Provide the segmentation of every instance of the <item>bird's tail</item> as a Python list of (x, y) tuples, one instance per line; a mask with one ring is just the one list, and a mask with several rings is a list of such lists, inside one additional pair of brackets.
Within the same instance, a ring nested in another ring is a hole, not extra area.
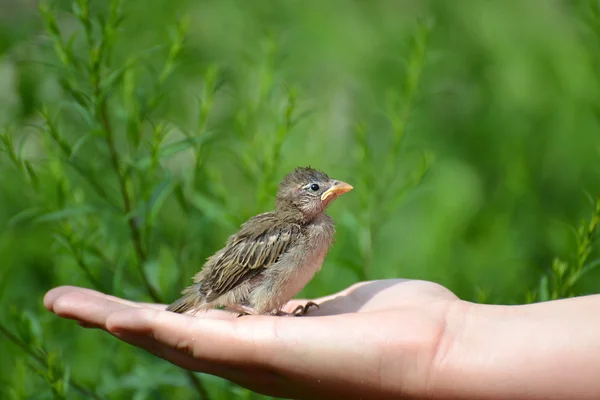
[(204, 305), (206, 305), (205, 299), (199, 289), (199, 285), (192, 285), (184, 290), (182, 293), (182, 297), (177, 300), (171, 304), (167, 307), (167, 311), (171, 311), (177, 313), (183, 313), (187, 311), (200, 309)]

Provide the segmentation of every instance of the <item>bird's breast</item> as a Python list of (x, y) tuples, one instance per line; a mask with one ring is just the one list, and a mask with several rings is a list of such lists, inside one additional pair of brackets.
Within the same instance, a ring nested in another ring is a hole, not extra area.
[(282, 261), (279, 272), (279, 298), (281, 303), (286, 303), (305, 287), (320, 269), (332, 243), (334, 235), (334, 229), (333, 224), (330, 218), (324, 215), (324, 218), (314, 221), (306, 227), (302, 238), (296, 247), (288, 253)]

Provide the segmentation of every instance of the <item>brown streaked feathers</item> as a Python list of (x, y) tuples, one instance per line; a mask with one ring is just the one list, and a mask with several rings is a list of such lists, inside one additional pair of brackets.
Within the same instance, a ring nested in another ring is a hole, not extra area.
[(225, 248), (208, 259), (206, 267), (211, 268), (211, 274), (206, 276), (198, 276), (203, 280), (199, 290), (206, 294), (206, 301), (212, 301), (217, 297), (235, 288), (242, 282), (256, 275), (276, 262), (282, 254), (286, 252), (297, 236), (301, 231), (300, 225), (296, 224), (284, 223), (275, 217), (275, 213), (266, 213), (254, 217), (244, 224), (239, 232), (230, 238)]

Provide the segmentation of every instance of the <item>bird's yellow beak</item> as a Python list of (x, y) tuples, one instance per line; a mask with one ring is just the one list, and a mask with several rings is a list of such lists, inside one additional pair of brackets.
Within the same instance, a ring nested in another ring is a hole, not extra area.
[(337, 181), (335, 184), (321, 195), (321, 200), (326, 201), (331, 198), (334, 198), (350, 191), (353, 190), (353, 186), (345, 182)]

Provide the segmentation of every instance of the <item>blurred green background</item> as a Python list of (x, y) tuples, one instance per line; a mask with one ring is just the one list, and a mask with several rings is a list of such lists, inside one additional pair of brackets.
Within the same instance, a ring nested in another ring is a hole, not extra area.
[[(40, 10), (34, 0), (0, 0), (0, 324), (14, 334), (13, 341), (0, 334), (0, 398), (88, 398), (72, 386), (64, 393), (65, 376), (104, 399), (197, 398), (196, 392), (180, 369), (98, 332), (84, 330), (45, 311), (40, 302), (46, 290), (64, 284), (85, 286), (140, 301), (151, 300), (148, 285), (164, 303), (174, 300), (193, 275), (247, 217), (271, 209), (279, 180), (294, 167), (308, 164), (355, 185), (355, 190), (329, 208), (337, 224), (337, 241), (323, 268), (301, 296), (324, 296), (361, 280), (400, 277), (431, 280), (447, 286), (465, 300), (511, 304), (600, 291), (600, 276), (593, 271), (580, 277), (578, 267), (593, 263), (594, 203), (600, 192), (600, 16), (598, 0), (458, 1), (344, 0), (310, 1), (150, 0), (53, 2)], [(198, 376), (212, 399), (263, 398), (215, 377)], [(555, 284), (564, 274), (576, 277), (558, 292)], [(576, 232), (581, 223), (586, 230), (591, 219), (593, 232)], [(149, 281), (145, 286), (140, 276), (140, 268)], [(42, 354), (40, 363), (30, 356)]]

